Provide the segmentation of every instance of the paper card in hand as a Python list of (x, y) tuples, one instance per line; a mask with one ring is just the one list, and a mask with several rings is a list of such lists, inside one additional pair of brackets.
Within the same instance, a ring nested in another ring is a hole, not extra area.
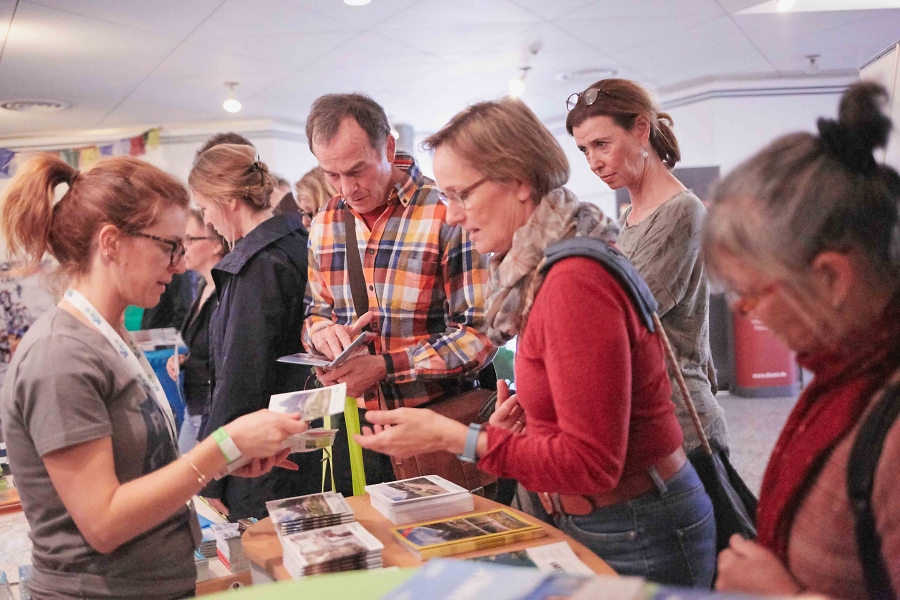
[(342, 413), (344, 409), (346, 396), (346, 383), (341, 383), (323, 388), (272, 395), (270, 399), (269, 409), (275, 412), (284, 413), (300, 413), (302, 420), (309, 421), (329, 415)]
[(350, 358), (356, 355), (358, 350), (373, 340), (377, 334), (369, 331), (363, 332), (333, 360), (329, 360), (326, 356), (321, 354), (299, 353), (283, 356), (277, 359), (278, 362), (307, 365), (321, 368), (330, 369), (338, 366)]

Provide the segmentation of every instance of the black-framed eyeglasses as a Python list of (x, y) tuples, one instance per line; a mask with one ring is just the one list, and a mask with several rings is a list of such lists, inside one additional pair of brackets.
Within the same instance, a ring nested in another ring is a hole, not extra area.
[(126, 234), (134, 236), (149, 239), (165, 244), (170, 247), (170, 267), (173, 267), (179, 263), (185, 255), (186, 249), (184, 244), (182, 241), (165, 238), (141, 232), (131, 231), (127, 231)]
[(299, 211), (302, 218), (308, 219), (310, 222), (314, 218), (315, 214), (314, 212)]
[(588, 106), (593, 104), (601, 93), (607, 94), (609, 93), (597, 88), (590, 88), (582, 92), (576, 92), (571, 94), (566, 101), (567, 110), (572, 111), (578, 104), (580, 98), (584, 105)]
[(439, 191), (439, 199), (446, 204), (456, 203), (464, 206), (468, 196), (472, 192), (477, 188), (490, 180), (490, 176), (486, 176), (459, 192), (447, 192)]

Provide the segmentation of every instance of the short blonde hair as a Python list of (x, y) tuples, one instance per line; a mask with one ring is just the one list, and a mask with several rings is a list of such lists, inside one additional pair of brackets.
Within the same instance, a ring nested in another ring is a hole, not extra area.
[(533, 200), (537, 202), (549, 192), (564, 185), (568, 181), (570, 170), (564, 151), (556, 139), (531, 110), (521, 101), (510, 98), (473, 104), (456, 115), (442, 128), (423, 142), (423, 147), (432, 152), (441, 146), (446, 145), (477, 169), (497, 180), (519, 180), (531, 183)]
[(331, 198), (338, 193), (326, 178), (323, 171), (318, 167), (312, 169), (301, 177), (295, 184), (296, 196), (296, 200), (299, 205), (301, 195), (306, 195), (312, 198), (316, 212)]

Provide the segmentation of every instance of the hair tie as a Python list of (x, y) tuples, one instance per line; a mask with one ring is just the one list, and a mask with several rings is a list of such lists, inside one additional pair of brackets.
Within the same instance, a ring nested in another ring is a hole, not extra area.
[(72, 187), (76, 179), (80, 174), (82, 172), (78, 169), (75, 169), (71, 175), (70, 176), (67, 183), (68, 183), (69, 187)]
[(819, 118), (817, 122), (819, 137), (827, 153), (835, 158), (843, 165), (852, 172), (864, 175), (870, 175), (876, 172), (878, 167), (872, 152), (857, 141), (856, 136), (851, 135), (846, 128), (836, 121), (831, 119)]

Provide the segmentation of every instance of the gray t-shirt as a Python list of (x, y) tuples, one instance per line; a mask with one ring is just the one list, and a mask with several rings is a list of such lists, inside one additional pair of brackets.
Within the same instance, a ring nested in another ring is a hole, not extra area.
[(17, 349), (0, 394), (0, 418), (12, 468), (31, 530), (34, 569), (32, 587), (34, 598), (174, 598), (193, 591), (195, 586), (194, 543), (190, 525), (191, 511), (185, 508), (152, 529), (105, 555), (96, 552), (85, 540), (54, 488), (41, 457), (51, 452), (86, 442), (111, 436), (116, 474), (122, 484), (159, 469), (178, 457), (167, 430), (162, 411), (102, 334), (55, 306), (36, 321)]
[[(707, 371), (712, 366), (709, 339), (709, 290), (700, 248), (702, 227), (706, 211), (701, 201), (688, 189), (661, 205), (650, 215), (633, 227), (626, 224), (631, 211), (630, 206), (619, 220), (621, 231), (616, 245), (631, 261), (648, 285), (659, 305), (659, 315), (680, 364), (681, 370), (707, 436), (728, 447), (728, 436), (724, 413), (712, 393)], [(684, 448), (689, 451), (699, 445), (699, 438), (681, 397), (676, 381), (672, 378), (673, 400), (684, 435)]]

